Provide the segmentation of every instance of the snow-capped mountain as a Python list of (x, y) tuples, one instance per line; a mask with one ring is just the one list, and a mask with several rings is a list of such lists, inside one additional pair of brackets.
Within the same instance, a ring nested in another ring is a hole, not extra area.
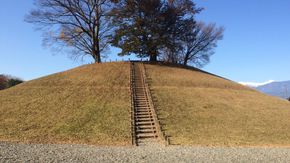
[(238, 82), (241, 84), (249, 87), (253, 87), (253, 88), (261, 86), (274, 82), (274, 80), (270, 80), (265, 82), (260, 83), (254, 82)]
[(288, 81), (276, 82), (271, 80), (271, 81), (266, 82), (262, 83), (257, 83), (245, 82), (241, 82), (239, 83), (253, 88), (254, 88), (259, 91), (266, 94), (283, 98), (289, 98), (290, 96), (290, 81)]

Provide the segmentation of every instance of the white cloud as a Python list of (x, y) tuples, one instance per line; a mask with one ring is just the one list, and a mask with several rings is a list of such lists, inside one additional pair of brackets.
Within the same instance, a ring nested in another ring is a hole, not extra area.
[(240, 84), (251, 87), (256, 87), (268, 84), (274, 82), (274, 80), (270, 80), (265, 82), (260, 83), (256, 82), (239, 82)]

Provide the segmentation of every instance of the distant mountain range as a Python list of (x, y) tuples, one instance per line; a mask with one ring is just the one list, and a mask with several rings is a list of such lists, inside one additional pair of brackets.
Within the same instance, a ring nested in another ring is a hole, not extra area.
[(255, 83), (241, 82), (239, 83), (253, 88), (261, 92), (266, 94), (283, 98), (285, 98), (285, 99), (290, 97), (290, 81), (274, 82), (276, 81), (268, 81), (270, 82), (261, 83), (263, 84)]

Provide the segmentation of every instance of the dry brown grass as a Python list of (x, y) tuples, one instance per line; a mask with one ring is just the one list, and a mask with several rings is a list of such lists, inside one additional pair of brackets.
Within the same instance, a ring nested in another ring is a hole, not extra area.
[[(16, 141), (34, 143), (76, 143), (102, 145), (131, 145), (130, 114), (130, 94), (129, 83), (130, 67), (129, 63), (104, 63), (84, 66), (67, 71), (24, 83), (10, 89), (0, 91), (0, 141)], [(166, 134), (171, 136), (171, 143), (184, 145), (243, 146), (263, 146), (268, 145), (275, 146), (279, 145), (290, 146), (290, 102), (261, 94), (256, 91), (224, 79), (197, 71), (161, 65), (146, 65), (147, 71), (152, 79), (151, 86), (157, 99), (157, 109), (165, 128)]]
[(130, 96), (129, 81), (130, 67), (128, 63), (106, 63), (102, 64), (87, 65), (67, 71), (24, 83), (10, 89), (0, 91), (0, 141), (15, 141), (37, 143), (78, 143), (102, 145), (129, 145), (131, 140), (130, 129)]
[(253, 90), (230, 81), (197, 71), (159, 65), (146, 65), (147, 71), (152, 80), (151, 87), (157, 100), (156, 102), (159, 115), (164, 128), (167, 135), (171, 136), (170, 139), (172, 144), (193, 145), (226, 146), (290, 146), (290, 104), (288, 101), (265, 95)]

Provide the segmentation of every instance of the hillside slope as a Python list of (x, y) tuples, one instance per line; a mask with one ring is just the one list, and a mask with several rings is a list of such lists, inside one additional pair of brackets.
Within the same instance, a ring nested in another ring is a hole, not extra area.
[[(131, 145), (130, 86), (130, 63), (119, 63), (108, 63), (87, 65), (24, 83), (12, 88), (0, 91), (0, 141), (15, 141), (33, 143), (73, 143), (103, 145)], [(290, 105), (289, 101), (262, 94), (257, 91), (222, 78), (193, 69), (180, 68), (172, 65), (156, 64), (145, 64), (147, 73), (156, 103), (159, 117), (166, 134), (169, 135), (172, 144), (192, 145), (235, 146), (276, 145), (290, 146)]]
[(171, 67), (163, 65), (151, 65), (147, 64), (146, 67), (148, 75), (151, 81), (151, 87), (156, 103), (159, 116), (165, 132), (170, 138), (172, 144), (193, 145), (236, 145), (240, 146), (269, 145), (285, 145), (290, 146), (290, 104), (288, 101), (265, 95), (247, 87), (235, 83), (197, 70), (180, 68), (171, 65)]
[(107, 63), (103, 64), (98, 64), (82, 66), (68, 71), (52, 75), (24, 83), (12, 88), (6, 90), (0, 91), (0, 140), (9, 141), (13, 141), (45, 143), (85, 143), (103, 145), (127, 145), (131, 143), (130, 114), (130, 94), (129, 83), (130, 67), (129, 63)]

